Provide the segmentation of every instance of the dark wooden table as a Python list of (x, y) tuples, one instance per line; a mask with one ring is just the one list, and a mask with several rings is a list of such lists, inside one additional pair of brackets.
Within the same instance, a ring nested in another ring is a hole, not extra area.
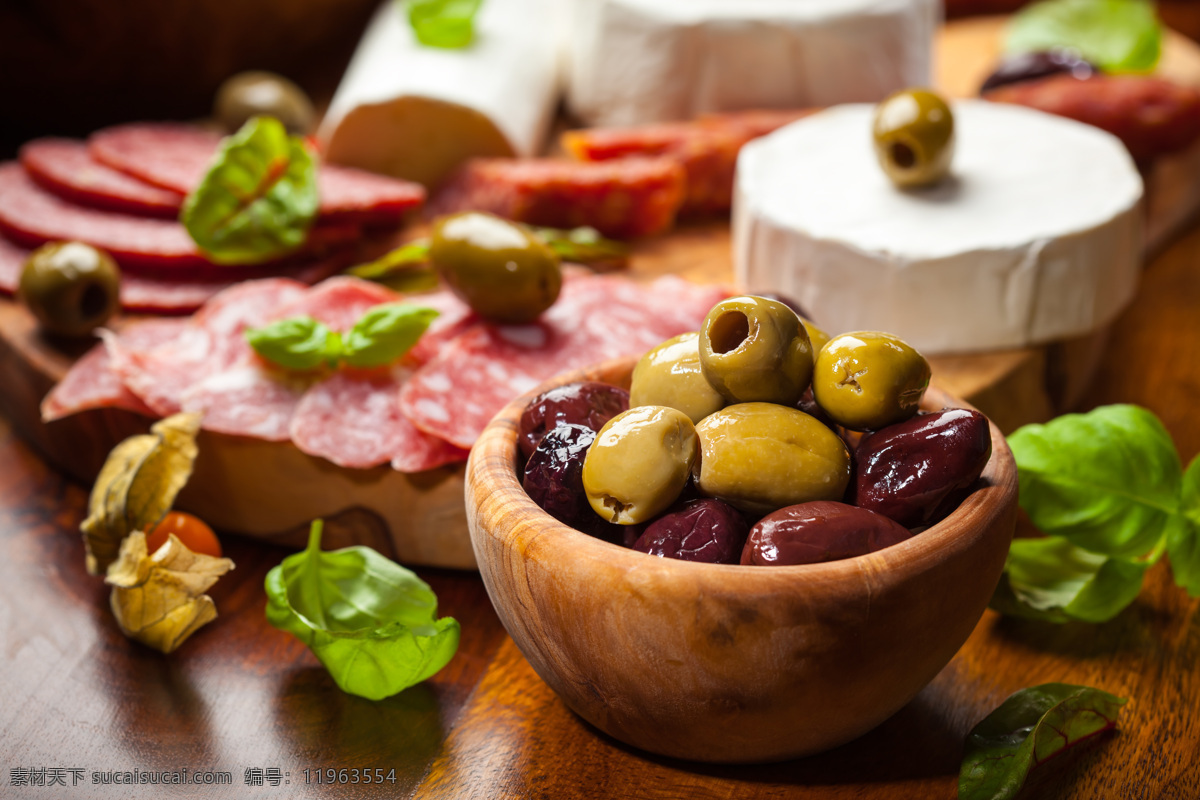
[[(87, 493), (50, 469), (0, 420), (0, 798), (276, 797), (597, 798), (953, 798), (964, 733), (1012, 691), (1047, 681), (1083, 682), (1130, 698), (1117, 733), (1044, 769), (1027, 796), (1057, 798), (1200, 798), (1200, 605), (1175, 588), (1164, 565), (1154, 568), (1138, 601), (1111, 623), (1051, 625), (1003, 620), (988, 611), (961, 652), (914, 701), (877, 730), (831, 753), (773, 766), (728, 768), (674, 762), (631, 751), (575, 718), (534, 674), (497, 621), (479, 579), (473, 574), (420, 570), (439, 595), (442, 611), (462, 622), (462, 646), (450, 665), (435, 678), (386, 701), (372, 702), (342, 694), (302, 644), (265, 623), (263, 576), (286, 552), (230, 537), (226, 548), (238, 567), (211, 590), (221, 616), (172, 656), (162, 656), (124, 638), (113, 623), (102, 581), (86, 575), (78, 529)], [(1091, 396), (1093, 403), (1132, 402), (1147, 406), (1162, 418), (1186, 460), (1200, 451), (1200, 235), (1196, 230), (1149, 264), (1138, 299), (1120, 320)], [(162, 787), (93, 784), (110, 771), (178, 771), (228, 773), (229, 785)], [(316, 783), (330, 769), (358, 770), (359, 784)], [(29, 777), (66, 786), (17, 786)], [(385, 782), (363, 785), (363, 769)]]

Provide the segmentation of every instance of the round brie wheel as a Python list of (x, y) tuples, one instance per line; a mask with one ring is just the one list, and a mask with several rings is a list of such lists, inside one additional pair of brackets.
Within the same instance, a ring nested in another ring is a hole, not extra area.
[(744, 146), (738, 161), (734, 207), (734, 261), (739, 284), (751, 290), (776, 291), (796, 299), (827, 331), (878, 330), (896, 334), (927, 354), (1016, 348), (1086, 334), (1113, 320), (1135, 293), (1142, 246), (1142, 179), (1121, 142), (1099, 129), (1025, 108), (976, 100), (955, 103), (957, 149), (949, 178), (929, 188), (903, 190), (894, 186), (881, 169), (872, 150), (870, 105), (839, 106), (802, 120)]

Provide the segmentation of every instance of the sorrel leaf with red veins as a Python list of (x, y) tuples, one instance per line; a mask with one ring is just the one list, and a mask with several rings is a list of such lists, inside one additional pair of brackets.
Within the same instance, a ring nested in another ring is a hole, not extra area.
[(958, 797), (962, 800), (1005, 800), (1016, 797), (1032, 769), (1057, 755), (1115, 726), (1120, 709), (1128, 700), (1094, 688), (1058, 683), (1050, 683), (1018, 691), (972, 729), (967, 738), (960, 772)]

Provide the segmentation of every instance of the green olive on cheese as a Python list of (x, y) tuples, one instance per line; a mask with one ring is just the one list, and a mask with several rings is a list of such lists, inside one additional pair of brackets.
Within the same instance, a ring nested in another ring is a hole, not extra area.
[(944, 99), (935, 93), (924, 89), (907, 89), (890, 95), (876, 107), (872, 131), (876, 155), (883, 170), (896, 185), (904, 188), (924, 186), (937, 182), (948, 174), (954, 151), (955, 137), (953, 113)]
[(559, 257), (552, 249), (521, 225), (484, 212), (466, 212), (441, 218), (434, 224), (429, 251), (430, 259), (450, 288), (480, 315), (494, 322), (517, 324), (531, 322), (554, 303), (561, 289), (562, 277)]
[(42, 245), (30, 255), (25, 264), (19, 281), (19, 297), (34, 315), (42, 329), (50, 333), (71, 337), (86, 336), (113, 316), (119, 309), (120, 274), (116, 264), (110, 255), (91, 246), (77, 242), (59, 242)]
[(311, 102), (302, 89), (286, 78), (271, 72), (251, 71), (236, 74), (225, 81), (218, 90), (214, 106), (214, 116), (221, 125), (230, 132), (236, 131), (249, 119), (255, 116), (271, 116), (277, 118), (290, 133), (301, 135), (310, 133), (316, 116)]

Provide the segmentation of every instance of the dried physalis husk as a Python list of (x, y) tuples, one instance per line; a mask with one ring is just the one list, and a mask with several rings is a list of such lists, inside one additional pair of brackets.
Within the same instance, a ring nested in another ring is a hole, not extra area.
[(154, 525), (170, 510), (175, 498), (190, 476), (197, 451), (195, 440), (200, 424), (200, 414), (182, 413), (161, 420), (151, 427), (151, 433), (128, 438), (112, 450), (95, 483), (89, 501), (89, 515), (81, 526), (87, 553), (87, 570), (94, 575), (104, 574), (117, 557), (122, 541), (131, 531), (144, 530)]
[(153, 554), (148, 554), (145, 534), (135, 530), (123, 540), (118, 558), (107, 569), (106, 583), (112, 585), (111, 606), (121, 630), (128, 636), (165, 653), (171, 653), (193, 633), (217, 616), (213, 600), (204, 593), (222, 575), (234, 567), (232, 560), (193, 553), (173, 535)]

